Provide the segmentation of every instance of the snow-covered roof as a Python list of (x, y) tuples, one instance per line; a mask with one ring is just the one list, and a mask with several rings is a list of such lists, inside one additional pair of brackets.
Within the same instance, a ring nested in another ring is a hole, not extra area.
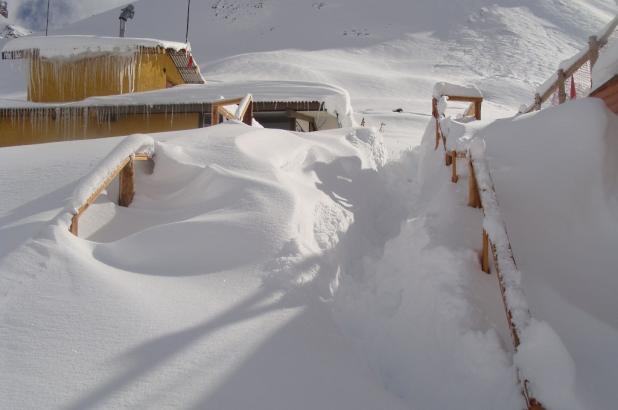
[(111, 53), (120, 53), (135, 52), (144, 48), (160, 48), (173, 51), (190, 50), (189, 44), (144, 38), (132, 38), (106, 37), (79, 35), (66, 35), (62, 36), (49, 36), (45, 37), (33, 36), (20, 37), (8, 42), (2, 49), (3, 59), (21, 58), (20, 53), (32, 50), (38, 50), (40, 56), (45, 58), (74, 57), (82, 54)]
[[(217, 83), (210, 82), (205, 85), (188, 84), (160, 90), (108, 96), (92, 97), (80, 101), (64, 103), (36, 103), (20, 99), (0, 98), (0, 110), (25, 109), (107, 107), (151, 107), (159, 105), (177, 105), (208, 104), (223, 98), (233, 98), (242, 97), (249, 93), (253, 95), (254, 102), (273, 103), (291, 103), (316, 102), (323, 103), (323, 109), (339, 116), (343, 124), (351, 124), (352, 112), (349, 95), (346, 90), (336, 86), (322, 83), (310, 82), (282, 81), (242, 81), (244, 82)], [(286, 109), (284, 105), (280, 109)]]

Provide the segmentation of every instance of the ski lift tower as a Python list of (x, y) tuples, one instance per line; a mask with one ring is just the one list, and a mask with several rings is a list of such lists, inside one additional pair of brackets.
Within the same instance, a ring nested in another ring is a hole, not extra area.
[(1, 2), (0, 0), (0, 15), (8, 19), (9, 14), (8, 11), (8, 5), (7, 1), (2, 0)]
[(121, 37), (125, 37), (125, 28), (127, 20), (135, 18), (134, 17), (135, 13), (135, 9), (133, 5), (129, 4), (128, 6), (122, 9), (121, 10), (121, 15), (119, 16), (120, 24), (120, 32), (119, 36)]

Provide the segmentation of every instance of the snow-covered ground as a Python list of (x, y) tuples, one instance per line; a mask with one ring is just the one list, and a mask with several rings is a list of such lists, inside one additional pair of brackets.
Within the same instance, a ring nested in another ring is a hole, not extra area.
[[(228, 124), (209, 129), (156, 136), (154, 173), (138, 170), (136, 201), (127, 210), (113, 205), (114, 187), (84, 214), (78, 239), (68, 233), (65, 221), (58, 218), (81, 178), (123, 139), (119, 138), (0, 149), (0, 407), (121, 408), (312, 408), (519, 409), (522, 405), (502, 303), (495, 276), (481, 273), (477, 255), (481, 240), (482, 212), (466, 206), (465, 166), (460, 184), (453, 185), (441, 151), (433, 151), (434, 129), (430, 122), (432, 87), (438, 81), (473, 83), (484, 93), (483, 123), (477, 136), (485, 138), (497, 193), (533, 315), (551, 325), (556, 348), (530, 365), (545, 383), (535, 389), (551, 408), (607, 409), (616, 403), (618, 325), (615, 320), (615, 234), (618, 230), (615, 119), (600, 103), (582, 100), (536, 114), (490, 123), (494, 118), (511, 116), (562, 61), (574, 53), (617, 12), (613, 1), (491, 0), (441, 1), (220, 1), (194, 2), (191, 43), (203, 73), (210, 84), (270, 80), (315, 81), (348, 90), (356, 119), (375, 128), (350, 128), (308, 135)], [(137, 17), (128, 23), (127, 35), (184, 41), (184, 9), (162, 0), (136, 1)], [(60, 33), (115, 35), (118, 9), (65, 27)], [(0, 95), (24, 99), (20, 71), (1, 62)]]

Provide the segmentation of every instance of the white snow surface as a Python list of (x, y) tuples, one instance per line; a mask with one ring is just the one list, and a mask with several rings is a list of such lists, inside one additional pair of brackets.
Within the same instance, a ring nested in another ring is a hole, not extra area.
[(97, 54), (114, 52), (117, 53), (123, 53), (136, 52), (142, 47), (171, 49), (176, 51), (185, 50), (190, 50), (190, 44), (146, 38), (131, 38), (109, 37), (82, 35), (59, 35), (57, 36), (25, 36), (14, 39), (5, 44), (2, 51), (6, 52), (28, 50), (39, 50), (39, 56), (46, 58), (71, 58), (88, 54)]
[[(616, 137), (618, 118), (598, 99), (579, 99), (538, 113), (495, 122), (480, 132), (487, 144), (487, 157), (501, 210), (522, 278), (522, 285), (534, 317), (547, 322), (564, 343), (565, 353), (558, 343), (554, 348), (539, 348), (539, 339), (530, 342), (529, 351), (536, 351), (535, 358), (521, 360), (538, 374), (557, 364), (566, 368), (545, 378), (539, 389), (553, 389), (553, 398), (563, 396), (562, 400), (547, 401), (556, 408), (581, 408), (598, 409), (611, 408), (618, 400), (614, 382), (618, 377), (618, 326), (614, 291), (618, 286), (616, 244), (618, 240), (618, 144)], [(539, 337), (549, 332), (541, 327), (530, 331)], [(574, 365), (560, 358), (572, 356)], [(547, 340), (559, 339), (548, 335)], [(575, 394), (577, 401), (569, 400)]]
[[(430, 117), (432, 88), (437, 81), (476, 85), (484, 96), (483, 119), (510, 116), (555, 69), (557, 63), (583, 49), (589, 36), (616, 14), (613, 0), (461, 0), (417, 0), (310, 2), (298, 0), (194, 2), (190, 39), (208, 85), (238, 86), (237, 92), (215, 92), (215, 97), (239, 97), (275, 89), (272, 81), (306, 83), (305, 93), (320, 83), (346, 92), (329, 93), (354, 122), (384, 129), (348, 129), (305, 135), (226, 124), (213, 128), (154, 137), (156, 164), (153, 175), (139, 169), (135, 202), (128, 209), (113, 206), (114, 187), (84, 214), (79, 240), (66, 232), (66, 220), (57, 220), (78, 183), (121, 139), (80, 141), (0, 149), (0, 407), (41, 408), (53, 403), (65, 408), (316, 408), (521, 409), (522, 402), (512, 362), (511, 345), (495, 276), (481, 273), (478, 258), (481, 241), (482, 212), (466, 206), (465, 166), (460, 184), (452, 185), (442, 149), (433, 151), (435, 129)], [(616, 154), (608, 134), (613, 120), (598, 103), (581, 100), (536, 115), (504, 120), (486, 128), (487, 158), (531, 310), (540, 320), (514, 360), (540, 384), (534, 390), (556, 408), (608, 409), (618, 401), (615, 392), (617, 345), (614, 260)], [(185, 9), (164, 0), (141, 0), (126, 30), (130, 36), (184, 40)], [(119, 9), (62, 28), (57, 34), (115, 35)], [(23, 72), (0, 61), (0, 90), (4, 100), (25, 101)], [(192, 98), (188, 88), (178, 88), (177, 101)], [(281, 94), (301, 95), (282, 85)]]
[(482, 98), (483, 96), (480, 90), (476, 86), (472, 85), (463, 85), (444, 82), (439, 82), (434, 85), (433, 92), (433, 97), (438, 99), (444, 96), (458, 96), (463, 97)]
[[(18, 246), (1, 261), (0, 332), (8, 337), (0, 337), (0, 408), (42, 408), (52, 403), (61, 408), (126, 407), (264, 408), (407, 408), (399, 398), (387, 392), (366, 362), (350, 347), (348, 338), (337, 327), (322, 299), (333, 299), (329, 285), (337, 270), (319, 255), (336, 247), (340, 236), (353, 222), (353, 217), (336, 190), (338, 180), (375, 172), (380, 159), (380, 139), (360, 129), (309, 135), (260, 129), (232, 123), (206, 129), (157, 136), (154, 153), (156, 162), (153, 174), (139, 173), (135, 203), (128, 209), (117, 208), (105, 196), (80, 219), (80, 239), (69, 234), (63, 217), (38, 224), (40, 231)], [(10, 218), (21, 220), (11, 227), (19, 237), (34, 218), (45, 220), (62, 209), (67, 186), (64, 177), (47, 184), (48, 200), (16, 209)], [(142, 143), (142, 137), (124, 142), (96, 169), (104, 170), (109, 161)], [(45, 155), (48, 171), (67, 162), (68, 157), (63, 150)], [(23, 147), (1, 152), (17, 159), (39, 152), (36, 147)], [(79, 183), (77, 193), (91, 186), (88, 178)], [(106, 140), (106, 151), (118, 141)], [(68, 148), (74, 143), (59, 143)]]

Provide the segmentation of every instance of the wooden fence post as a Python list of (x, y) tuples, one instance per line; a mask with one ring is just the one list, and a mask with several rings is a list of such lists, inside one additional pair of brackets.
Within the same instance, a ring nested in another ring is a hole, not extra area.
[(244, 123), (250, 126), (252, 125), (253, 115), (253, 102), (251, 101), (242, 119), (243, 123)]
[(455, 150), (451, 151), (452, 169), (451, 182), (453, 183), (457, 183), (459, 178), (457, 174), (457, 152), (458, 151)]
[(218, 105), (214, 104), (212, 105), (211, 114), (211, 126), (213, 126), (219, 124), (219, 114)]
[(135, 194), (134, 181), (135, 171), (134, 160), (132, 157), (122, 169), (119, 175), (119, 197), (118, 202), (119, 206), (128, 207), (131, 203)]
[(482, 245), (481, 258), (481, 263), (482, 271), (488, 274), (490, 273), (489, 256), (489, 251), (490, 243), (489, 238), (487, 232), (483, 229)]
[(562, 104), (566, 102), (566, 88), (565, 90), (566, 77), (565, 73), (563, 69), (559, 69), (557, 73), (558, 79), (558, 90), (559, 104)]
[(478, 100), (474, 102), (475, 112), (475, 116), (476, 120), (481, 120), (481, 114), (482, 100)]
[(589, 52), (590, 66), (591, 70), (592, 68), (596, 63), (598, 59), (599, 55), (599, 45), (597, 36), (590, 36), (589, 39)]
[(437, 100), (434, 96), (432, 99), (432, 116), (434, 117), (435, 121), (435, 129), (436, 127), (435, 134), (436, 139), (435, 144), (435, 148), (433, 149), (437, 150), (439, 146), (440, 140), (439, 117), (438, 108), (438, 104)]
[(73, 235), (78, 236), (78, 228), (79, 214), (74, 214), (71, 220), (70, 231)]
[(468, 206), (475, 208), (480, 208), (481, 204), (480, 195), (478, 191), (478, 186), (475, 173), (471, 159), (468, 163), (469, 174), (468, 181)]

